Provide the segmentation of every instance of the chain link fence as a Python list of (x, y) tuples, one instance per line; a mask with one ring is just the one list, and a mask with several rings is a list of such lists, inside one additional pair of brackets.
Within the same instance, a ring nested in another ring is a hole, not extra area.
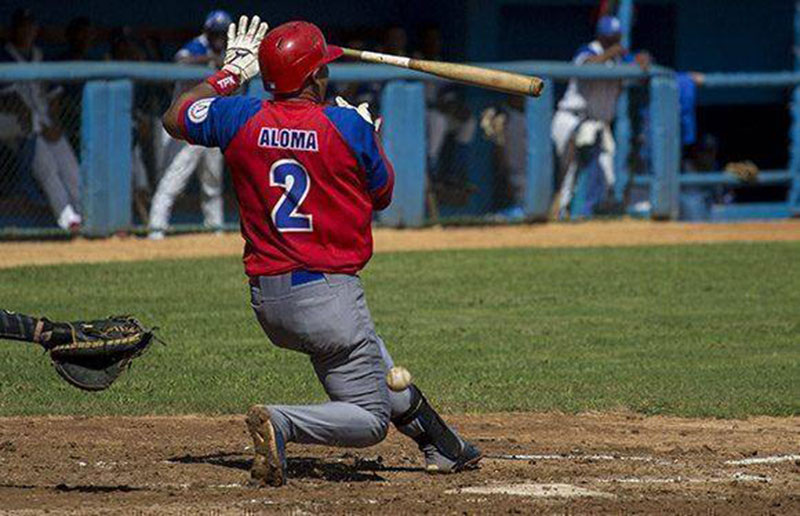
[[(525, 197), (529, 152), (524, 98), (441, 82), (425, 83), (426, 181), (425, 212), (428, 224), (508, 223), (524, 220), (523, 201)], [(80, 216), (80, 190), (71, 188), (79, 161), (81, 144), (81, 102), (84, 82), (45, 83), (32, 81), (0, 84), (0, 235), (63, 233), (70, 228), (70, 219), (64, 215), (64, 198)], [(185, 143), (174, 140), (165, 133), (160, 120), (181, 84), (174, 81), (133, 81), (131, 172), (133, 230), (143, 234), (154, 224), (153, 215), (166, 222), (154, 228), (172, 232), (235, 229), (238, 224), (237, 202), (228, 173), (219, 173), (217, 195), (221, 188), (222, 221), (209, 216), (209, 194), (203, 169), (208, 163), (200, 159), (184, 163), (181, 177), (169, 179), (165, 175), (175, 175)], [(648, 174), (646, 88), (638, 86), (631, 91), (630, 113), (633, 126), (628, 166), (632, 174)], [(331, 82), (328, 101), (339, 95), (356, 105), (367, 101), (374, 115), (381, 113), (381, 95), (386, 81), (348, 82)], [(46, 134), (49, 130), (28, 106), (34, 104), (24, 96), (36, 94), (46, 99), (47, 114), (61, 130), (60, 135)], [(624, 191), (625, 200), (646, 199), (648, 192)], [(169, 192), (168, 209), (163, 209), (164, 190)], [(557, 168), (553, 170), (554, 191), (557, 191)], [(154, 206), (161, 192), (162, 207)], [(58, 135), (58, 146), (48, 139)], [(49, 148), (52, 160), (43, 159)], [(549, 133), (537, 137), (550, 139)]]
[(523, 218), (522, 205), (526, 181), (527, 156), (524, 99), (442, 83), (426, 84), (427, 172), (428, 184), (427, 216), (431, 223), (453, 224), (486, 221), (519, 220)]

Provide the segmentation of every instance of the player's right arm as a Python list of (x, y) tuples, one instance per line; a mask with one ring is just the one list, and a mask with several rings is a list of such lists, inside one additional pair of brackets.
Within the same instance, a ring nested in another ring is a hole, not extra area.
[(174, 59), (176, 63), (188, 65), (205, 65), (213, 62), (218, 68), (222, 65), (217, 63), (220, 56), (209, 54), (207, 48), (200, 43), (196, 38), (188, 43), (176, 53)]
[(576, 64), (584, 64), (582, 63), (591, 64), (604, 63), (624, 56), (627, 54), (627, 50), (620, 44), (615, 44), (608, 48), (603, 53), (598, 55), (594, 54), (583, 55), (579, 53), (575, 60)]
[[(260, 43), (267, 31), (268, 25), (257, 16), (253, 17), (249, 25), (247, 16), (241, 16), (238, 26), (233, 23), (229, 26), (225, 64), (221, 70), (204, 81), (176, 98), (162, 118), (162, 122), (166, 131), (175, 138), (209, 146), (223, 146), (222, 142), (211, 139), (206, 141), (192, 137), (187, 121), (191, 121), (194, 106), (195, 119), (200, 119), (204, 109), (206, 116), (202, 117), (202, 121), (208, 120), (212, 112), (211, 106), (215, 104), (215, 98), (229, 96), (235, 93), (239, 87), (258, 74), (257, 54)], [(218, 111), (225, 105), (231, 106), (227, 103), (218, 103), (214, 111)], [(211, 126), (213, 119), (208, 122)], [(235, 99), (223, 99), (230, 101)]]

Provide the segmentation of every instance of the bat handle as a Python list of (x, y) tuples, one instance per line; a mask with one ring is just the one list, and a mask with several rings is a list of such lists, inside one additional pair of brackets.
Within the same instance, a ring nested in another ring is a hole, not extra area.
[(346, 48), (342, 48), (344, 56), (356, 59), (365, 62), (390, 65), (403, 68), (408, 68), (411, 61), (409, 57), (398, 56), (374, 52), (357, 50)]
[(343, 54), (344, 56), (350, 58), (357, 59), (361, 59), (361, 57), (362, 51), (354, 49), (343, 47), (342, 46)]

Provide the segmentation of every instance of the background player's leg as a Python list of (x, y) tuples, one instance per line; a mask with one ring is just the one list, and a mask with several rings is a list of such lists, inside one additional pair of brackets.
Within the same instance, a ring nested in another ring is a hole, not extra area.
[(80, 167), (75, 153), (65, 137), (61, 136), (56, 142), (50, 142), (49, 146), (58, 166), (58, 172), (62, 182), (66, 188), (71, 203), (77, 210), (81, 203), (80, 190)]
[(613, 187), (616, 181), (614, 169), (615, 145), (612, 132), (609, 126), (604, 125), (601, 140), (601, 151), (598, 159), (601, 168), (603, 172), (606, 184), (609, 189)]
[(72, 224), (80, 224), (81, 219), (77, 212), (76, 208), (72, 206), (69, 191), (61, 178), (56, 156), (52, 152), (51, 147), (44, 137), (38, 136), (35, 142), (34, 154), (31, 166), (32, 174), (44, 192), (55, 218), (62, 229), (69, 229)]
[(150, 214), (150, 232), (163, 232), (168, 227), (171, 210), (176, 198), (183, 190), (202, 156), (204, 148), (187, 144), (178, 152), (160, 180), (152, 202)]
[(204, 216), (204, 223), (205, 227), (217, 230), (221, 230), (223, 223), (223, 175), (224, 163), (223, 156), (219, 149), (215, 148), (207, 148), (204, 153), (203, 160), (201, 164), (199, 177), (201, 185), (202, 195), (201, 205)]

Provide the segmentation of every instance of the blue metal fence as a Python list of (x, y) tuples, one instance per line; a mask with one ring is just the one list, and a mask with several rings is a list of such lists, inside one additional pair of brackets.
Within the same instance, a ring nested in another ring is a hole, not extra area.
[[(207, 68), (155, 63), (68, 63), (0, 64), (0, 82), (43, 80), (86, 80), (82, 109), (81, 152), (82, 181), (90, 187), (85, 189), (84, 200), (87, 218), (84, 230), (91, 235), (105, 235), (130, 228), (133, 223), (130, 210), (131, 81), (155, 81), (200, 80), (208, 74)], [(679, 128), (677, 118), (677, 90), (673, 71), (657, 67), (645, 72), (634, 66), (575, 65), (560, 62), (523, 61), (482, 64), (490, 67), (542, 76), (548, 79), (548, 85), (573, 78), (648, 81), (652, 130), (651, 176), (632, 177), (632, 184), (650, 187), (652, 215), (657, 218), (677, 218), (680, 188), (686, 185), (731, 183), (734, 179), (723, 173), (703, 174), (680, 174)], [(432, 79), (420, 73), (385, 66), (353, 64), (331, 65), (332, 81), (388, 81), (381, 98), (381, 107), (385, 122), (383, 140), (399, 174), (394, 208), (384, 215), (382, 222), (391, 225), (419, 226), (426, 222), (425, 106), (424, 89), (417, 82)], [(527, 178), (524, 206), (528, 219), (547, 219), (553, 191), (553, 153), (550, 138), (550, 128), (555, 102), (553, 88), (549, 87), (540, 99), (528, 99), (525, 107), (528, 145)], [(792, 184), (791, 197), (775, 213), (800, 215), (800, 73), (784, 72), (757, 74), (707, 74), (704, 88), (794, 87), (791, 161), (786, 170), (762, 172), (757, 180), (761, 183)], [(618, 142), (630, 142), (632, 129), (630, 123), (620, 123), (616, 132)], [(250, 94), (264, 95), (259, 81), (252, 81)], [(757, 215), (765, 214), (762, 206)]]
[[(706, 74), (702, 87), (707, 89), (726, 88), (792, 88), (792, 100), (790, 108), (792, 121), (789, 138), (790, 144), (790, 160), (786, 169), (761, 171), (746, 185), (780, 185), (788, 187), (788, 194), (785, 202), (757, 203), (741, 203), (714, 207), (711, 220), (729, 220), (782, 218), (792, 216), (800, 216), (800, 72), (776, 72), (774, 73), (716, 73)], [(680, 163), (667, 165), (668, 173), (674, 177), (668, 190), (668, 199), (664, 198), (661, 206), (670, 205), (671, 218), (677, 217), (681, 188), (704, 186), (738, 186), (743, 184), (739, 179), (725, 172), (717, 171), (699, 173), (680, 170)], [(652, 186), (657, 177), (639, 176), (633, 178), (633, 184), (640, 186)], [(664, 166), (662, 158), (654, 157), (654, 167)], [(661, 217), (665, 214), (657, 211), (654, 203), (654, 215)], [(662, 130), (654, 120), (653, 127), (655, 131)], [(654, 147), (654, 152), (661, 150)]]

